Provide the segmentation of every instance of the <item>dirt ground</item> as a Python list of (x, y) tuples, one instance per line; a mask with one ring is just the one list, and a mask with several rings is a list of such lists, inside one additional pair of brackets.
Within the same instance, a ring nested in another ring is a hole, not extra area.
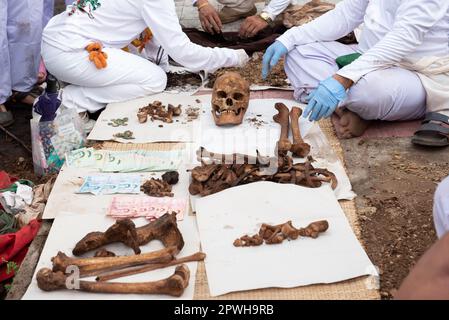
[(419, 258), (436, 240), (432, 215), (433, 197), (436, 186), (443, 178), (449, 175), (449, 148), (432, 150), (413, 147), (409, 138), (388, 138), (386, 139), (354, 140), (341, 141), (345, 151), (345, 159), (354, 191), (358, 194), (356, 201), (361, 229), (362, 241), (370, 258), (379, 269), (381, 275), (380, 282), (382, 299), (389, 299)]

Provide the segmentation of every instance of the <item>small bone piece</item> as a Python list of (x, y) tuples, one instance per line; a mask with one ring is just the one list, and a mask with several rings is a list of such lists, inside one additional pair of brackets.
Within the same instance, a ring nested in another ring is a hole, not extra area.
[(151, 178), (151, 179), (146, 181), (141, 187), (141, 191), (142, 191), (146, 194), (153, 197), (173, 197), (174, 195), (172, 192), (172, 186), (165, 181), (160, 179)]
[(80, 276), (90, 276), (99, 274), (99, 273), (118, 269), (128, 267), (152, 263), (157, 264), (162, 263), (166, 263), (173, 260), (178, 251), (177, 247), (171, 247), (143, 254), (127, 256), (109, 257), (76, 258), (71, 258), (59, 251), (56, 256), (52, 258), (53, 267), (53, 271), (60, 271), (65, 272), (67, 267), (72, 266), (76, 266), (79, 268)]
[(329, 227), (329, 223), (325, 220), (321, 221), (319, 221), (309, 224), (306, 228), (302, 228), (298, 230), (300, 235), (304, 237), (318, 238), (316, 237), (318, 237), (320, 233), (325, 232)]
[(256, 234), (250, 237), (251, 236), (246, 235), (234, 241), (233, 245), (237, 247), (242, 247), (257, 246), (262, 245), (264, 241), (262, 237)]
[(324, 220), (310, 223), (306, 228), (297, 229), (293, 226), (291, 220), (283, 224), (277, 225), (262, 224), (259, 231), (259, 234), (252, 237), (246, 235), (234, 241), (234, 246), (238, 247), (251, 246), (260, 246), (263, 242), (268, 245), (281, 243), (285, 240), (295, 240), (299, 238), (299, 236), (306, 237), (317, 238), (321, 232), (322, 233), (328, 230), (329, 226), (328, 222)]
[[(159, 240), (163, 243), (165, 247), (175, 247), (180, 251), (184, 245), (184, 241), (182, 235), (177, 226), (176, 213), (162, 215), (159, 219), (137, 229), (130, 219), (119, 220), (105, 232), (92, 232), (88, 234), (77, 243), (73, 251), (73, 255), (80, 255), (99, 248), (105, 245), (116, 242), (121, 242), (134, 249), (135, 253), (141, 253), (138, 247), (146, 244), (153, 240)], [(134, 242), (138, 245), (136, 249)], [(127, 225), (127, 228), (122, 227)]]
[(301, 109), (297, 107), (292, 107), (290, 114), (291, 125), (293, 138), (293, 143), (290, 150), (295, 157), (305, 158), (310, 152), (310, 145), (304, 142), (300, 132), (299, 123), (299, 119), (302, 113)]
[(100, 275), (96, 279), (96, 281), (107, 281), (119, 278), (151, 271), (181, 264), (189, 262), (199, 261), (203, 261), (207, 255), (201, 252), (194, 253), (196, 254), (176, 259), (167, 263), (161, 264), (153, 264), (140, 266), (129, 269), (120, 270)]
[(281, 131), (280, 138), (277, 144), (277, 150), (280, 155), (284, 155), (290, 150), (292, 145), (290, 140), (288, 139), (289, 129), (289, 111), (286, 105), (282, 103), (276, 103), (274, 107), (278, 110), (278, 114), (273, 117), (273, 120), (281, 126)]
[(143, 123), (147, 122), (148, 118), (148, 114), (144, 111), (139, 111), (137, 114), (138, 121), (139, 123)]
[(107, 250), (103, 248), (104, 249), (101, 249), (95, 252), (94, 257), (115, 257), (116, 255), (115, 253)]
[(176, 171), (170, 171), (165, 173), (161, 176), (161, 177), (163, 181), (164, 181), (170, 185), (174, 185), (178, 183), (179, 179), (179, 173)]
[[(189, 285), (190, 275), (190, 271), (186, 265), (182, 265), (177, 267), (173, 275), (165, 279), (151, 282), (133, 283), (93, 282), (95, 281), (79, 281), (79, 287), (74, 289), (81, 291), (96, 293), (108, 293), (131, 294), (164, 294), (172, 296), (179, 297), (184, 293), (185, 288)], [(52, 291), (64, 289), (69, 289), (67, 286), (67, 281), (69, 276), (60, 271), (55, 272), (48, 268), (44, 268), (38, 271), (36, 278), (39, 288), (44, 291)]]

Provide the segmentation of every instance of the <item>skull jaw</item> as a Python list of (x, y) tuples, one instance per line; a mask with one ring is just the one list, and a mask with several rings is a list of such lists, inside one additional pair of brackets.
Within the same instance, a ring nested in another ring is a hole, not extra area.
[(244, 116), (245, 112), (244, 111), (240, 111), (239, 115), (237, 115), (233, 112), (223, 112), (218, 115), (214, 110), (212, 110), (212, 114), (216, 125), (219, 126), (231, 126), (240, 125), (243, 121)]

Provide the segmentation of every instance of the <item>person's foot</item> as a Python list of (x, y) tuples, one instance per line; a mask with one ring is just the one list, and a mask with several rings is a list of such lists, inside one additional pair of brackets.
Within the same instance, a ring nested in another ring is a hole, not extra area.
[(19, 103), (31, 106), (33, 106), (36, 99), (40, 94), (38, 87), (35, 87), (32, 91), (28, 92), (22, 92), (14, 91), (10, 98), (10, 100), (14, 103)]
[(348, 139), (361, 136), (365, 132), (369, 125), (370, 121), (363, 119), (355, 113), (352, 112), (346, 109), (337, 109), (332, 117), (332, 121), (337, 132), (337, 137), (344, 139)]
[(2, 104), (0, 104), (0, 125), (4, 127), (7, 127), (13, 124), (14, 120), (12, 113), (6, 109), (6, 107)]
[(219, 15), (220, 19), (223, 24), (226, 24), (237, 21), (240, 19), (243, 19), (247, 17), (255, 15), (257, 13), (257, 9), (255, 6), (250, 10), (247, 12), (240, 12), (232, 8), (225, 6), (220, 10)]
[(93, 129), (95, 125), (96, 121), (89, 118), (89, 116), (87, 112), (80, 112), (79, 115), (82, 123), (84, 127), (84, 131), (86, 135), (87, 136)]

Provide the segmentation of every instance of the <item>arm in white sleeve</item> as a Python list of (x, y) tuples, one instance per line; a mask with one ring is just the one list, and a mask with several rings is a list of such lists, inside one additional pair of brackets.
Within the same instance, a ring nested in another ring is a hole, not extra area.
[(449, 8), (449, 0), (408, 0), (402, 2), (397, 11), (395, 22), (391, 31), (382, 39), (378, 43), (368, 50), (359, 58), (349, 65), (341, 69), (338, 74), (351, 80), (356, 82), (362, 77), (370, 72), (390, 66), (401, 61), (416, 50), (415, 49), (421, 45), (427, 32), (439, 21), (445, 16)]
[(267, 6), (263, 9), (263, 12), (265, 12), (269, 14), (271, 19), (273, 20), (281, 13), (287, 8), (291, 1), (292, 0), (271, 0)]
[(352, 31), (362, 23), (369, 0), (345, 0), (338, 3), (335, 8), (314, 20), (302, 26), (295, 27), (290, 29), (277, 39), (290, 51), (296, 46), (321, 41), (333, 41), (343, 37)]
[(239, 61), (238, 51), (224, 48), (208, 48), (197, 45), (191, 42), (187, 35), (183, 32), (178, 19), (175, 8), (174, 1), (170, 0), (143, 1), (142, 16), (147, 25), (155, 35), (163, 48), (173, 60), (194, 72), (203, 70), (208, 71), (213, 71), (219, 68), (234, 66), (238, 65)]

